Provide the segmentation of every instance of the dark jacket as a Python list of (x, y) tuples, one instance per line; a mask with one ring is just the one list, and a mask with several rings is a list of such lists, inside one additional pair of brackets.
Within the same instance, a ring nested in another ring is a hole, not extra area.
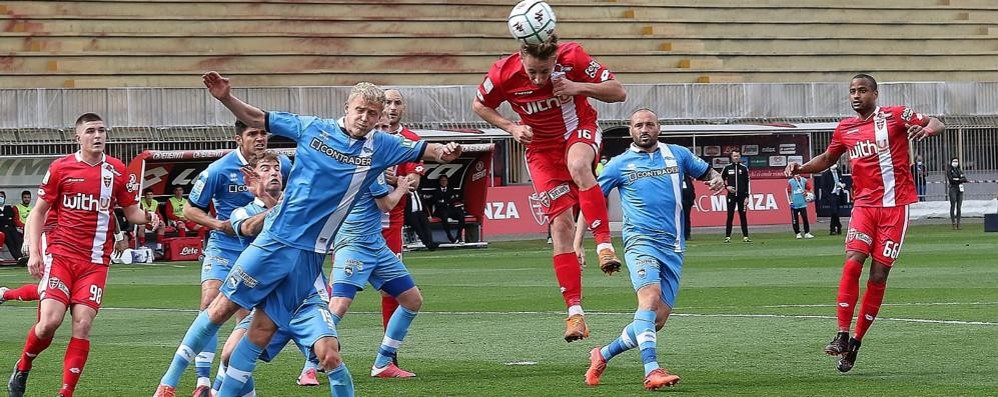
[(695, 180), (691, 176), (687, 175), (685, 179), (681, 189), (682, 201), (684, 206), (691, 206), (696, 199), (695, 186)]
[(0, 208), (0, 230), (4, 230), (15, 226), (13, 220), (14, 214), (13, 209), (10, 205), (5, 205)]
[(433, 192), (431, 197), (434, 213), (444, 210), (449, 209), (453, 207), (461, 202), (461, 197), (460, 193), (452, 187), (448, 187), (446, 192), (442, 191), (441, 187), (437, 187)]
[(750, 191), (749, 186), (750, 182), (748, 169), (743, 164), (730, 164), (724, 167), (721, 172), (721, 175), (725, 182), (726, 186), (735, 187), (735, 192), (733, 193), (729, 191), (728, 194), (740, 197), (747, 197)]
[(967, 182), (967, 178), (960, 167), (955, 167), (949, 166), (947, 172), (947, 178), (948, 182), (951, 187), (957, 187), (962, 184)]

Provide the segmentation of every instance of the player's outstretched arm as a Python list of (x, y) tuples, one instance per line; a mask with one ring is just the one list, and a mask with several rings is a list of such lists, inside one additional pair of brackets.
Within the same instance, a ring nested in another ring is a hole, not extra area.
[(231, 94), (231, 85), (229, 79), (222, 76), (213, 70), (204, 74), (202, 78), (203, 82), (209, 93), (230, 110), (237, 119), (252, 128), (265, 129), (266, 127), (265, 113), (260, 109), (245, 103)]
[(375, 199), (376, 202), (379, 208), (382, 212), (390, 212), (398, 203), (410, 190), (412, 179), (405, 177), (397, 178), (397, 186), (387, 195)]
[(236, 235), (230, 223), (225, 221), (218, 220), (213, 217), (202, 209), (195, 206), (188, 201), (188, 205), (184, 205), (183, 213), (186, 218), (200, 225), (211, 228), (213, 230), (219, 230), (231, 236)]
[(473, 109), (478, 116), (487, 122), (511, 134), (516, 141), (525, 145), (529, 144), (532, 140), (532, 128), (529, 126), (518, 124), (504, 117), (494, 108), (488, 106), (483, 103), (476, 97), (473, 103)]
[(917, 125), (910, 125), (907, 131), (908, 139), (911, 140), (921, 141), (928, 137), (937, 135), (945, 131), (945, 126), (939, 119), (932, 117), (928, 117), (928, 124), (924, 127)]
[(572, 96), (581, 95), (604, 102), (609, 103), (623, 102), (626, 98), (626, 91), (622, 85), (617, 80), (608, 80), (598, 83), (574, 82), (564, 78), (553, 80), (553, 94), (556, 96)]
[(264, 225), (266, 217), (270, 211), (268, 208), (267, 210), (246, 219), (239, 224), (239, 233), (241, 236), (248, 237), (256, 236), (261, 232)]
[(428, 142), (422, 158), (423, 161), (431, 161), (439, 163), (448, 163), (458, 158), (462, 152), (462, 148), (460, 144), (453, 142), (445, 144), (429, 143)]
[(797, 174), (806, 174), (820, 172), (825, 170), (838, 161), (839, 156), (834, 156), (827, 151), (813, 158), (809, 161), (802, 165), (798, 163), (794, 162), (788, 164), (785, 170), (785, 176), (790, 177)]

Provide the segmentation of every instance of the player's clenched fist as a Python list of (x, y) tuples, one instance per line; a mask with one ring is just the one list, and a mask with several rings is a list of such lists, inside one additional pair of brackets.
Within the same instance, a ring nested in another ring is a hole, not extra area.
[(513, 136), (516, 141), (524, 145), (530, 144), (533, 138), (533, 132), (531, 127), (526, 125), (517, 125), (512, 128), (510, 132)]
[(785, 176), (787, 177), (791, 177), (795, 175), (800, 173), (801, 164), (795, 162), (791, 162), (786, 166), (785, 171)]

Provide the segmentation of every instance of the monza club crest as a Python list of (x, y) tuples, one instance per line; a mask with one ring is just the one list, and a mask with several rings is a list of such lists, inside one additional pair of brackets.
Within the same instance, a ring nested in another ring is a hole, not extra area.
[(550, 207), (551, 200), (547, 192), (532, 193), (528, 198), (531, 212), (535, 221), (539, 225), (543, 225), (548, 221), (546, 213), (546, 209)]

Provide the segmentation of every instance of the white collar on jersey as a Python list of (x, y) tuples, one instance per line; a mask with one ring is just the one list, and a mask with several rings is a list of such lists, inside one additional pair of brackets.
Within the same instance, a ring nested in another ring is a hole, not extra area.
[(650, 154), (660, 150), (661, 142), (656, 142), (655, 149), (651, 152), (647, 152), (642, 148), (633, 143), (630, 146), (629, 150), (630, 150), (636, 153), (648, 153)]
[(401, 134), (401, 133), (404, 128), (400, 123), (398, 127), (395, 131), (389, 131), (390, 134), (397, 135)]
[[(76, 161), (81, 162), (87, 162), (83, 159), (82, 155), (82, 152), (78, 150), (75, 154), (75, 157)], [(92, 164), (88, 163), (86, 164), (95, 165), (100, 164), (105, 162), (106, 160), (106, 154), (102, 152), (101, 158), (96, 164)]]
[(237, 157), (240, 161), (240, 165), (248, 165), (249, 163), (243, 155), (242, 156), (241, 150), (238, 146), (235, 150)]
[(267, 208), (264, 202), (260, 199), (255, 197), (253, 203), (263, 208)]
[(345, 116), (340, 118), (336, 120), (337, 125), (344, 134), (350, 139), (351, 139), (351, 143), (358, 141), (365, 140), (367, 136), (378, 130), (373, 129), (363, 138), (358, 139), (351, 136), (349, 132), (345, 128)]

